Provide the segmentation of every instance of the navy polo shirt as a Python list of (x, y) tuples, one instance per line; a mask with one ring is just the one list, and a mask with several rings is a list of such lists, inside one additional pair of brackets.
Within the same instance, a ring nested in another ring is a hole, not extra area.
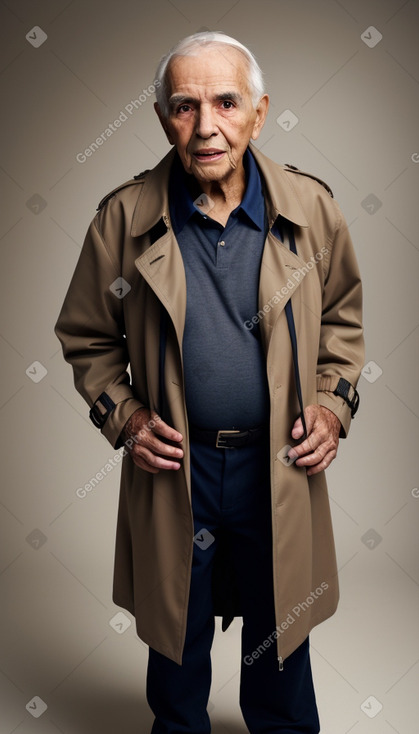
[(172, 167), (169, 186), (170, 218), (183, 259), (186, 276), (187, 298), (185, 329), (182, 343), (186, 404), (189, 422), (201, 428), (214, 429), (250, 428), (267, 422), (269, 417), (269, 395), (266, 372), (266, 360), (261, 344), (259, 328), (247, 329), (244, 324), (258, 312), (258, 293), (261, 259), (268, 228), (261, 178), (252, 154), (247, 148), (243, 159), (246, 175), (246, 189), (242, 202), (230, 215), (225, 227), (211, 217), (208, 199), (203, 195), (194, 199), (191, 191), (196, 189), (196, 180), (186, 172), (177, 154)]

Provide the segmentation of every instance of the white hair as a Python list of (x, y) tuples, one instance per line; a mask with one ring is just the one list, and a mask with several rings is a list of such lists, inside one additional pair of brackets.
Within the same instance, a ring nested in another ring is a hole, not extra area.
[(193, 34), (179, 41), (160, 61), (156, 73), (156, 80), (160, 83), (156, 85), (156, 99), (164, 116), (168, 117), (169, 113), (167, 73), (170, 62), (174, 57), (190, 55), (195, 55), (197, 49), (207, 48), (211, 46), (227, 45), (238, 49), (244, 56), (248, 65), (248, 81), (252, 98), (252, 102), (255, 109), (264, 92), (263, 74), (255, 57), (251, 51), (237, 40), (219, 31), (205, 31)]

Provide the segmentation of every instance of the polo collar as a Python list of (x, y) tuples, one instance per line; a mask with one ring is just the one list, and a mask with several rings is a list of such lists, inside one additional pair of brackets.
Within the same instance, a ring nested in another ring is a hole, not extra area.
[[(200, 217), (205, 216), (193, 200), (188, 183), (191, 176), (186, 173), (178, 155), (176, 154), (172, 166), (169, 179), (169, 191), (170, 213), (175, 236), (183, 229), (185, 225), (194, 214)], [(264, 227), (264, 200), (261, 179), (257, 166), (253, 157), (247, 148), (244, 155), (243, 162), (246, 175), (246, 187), (242, 202), (236, 208), (232, 213), (237, 214), (240, 210), (260, 232)]]

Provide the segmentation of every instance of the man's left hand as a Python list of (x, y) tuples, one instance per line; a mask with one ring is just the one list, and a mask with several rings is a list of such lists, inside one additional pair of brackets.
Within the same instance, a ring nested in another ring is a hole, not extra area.
[[(290, 459), (296, 458), (296, 466), (307, 467), (307, 475), (310, 476), (319, 473), (328, 467), (337, 454), (341, 424), (333, 412), (323, 406), (317, 405), (309, 405), (304, 412), (308, 436), (303, 442), (289, 450), (288, 455)], [(303, 427), (301, 418), (298, 418), (293, 427), (291, 434), (293, 439), (297, 440), (303, 436)]]

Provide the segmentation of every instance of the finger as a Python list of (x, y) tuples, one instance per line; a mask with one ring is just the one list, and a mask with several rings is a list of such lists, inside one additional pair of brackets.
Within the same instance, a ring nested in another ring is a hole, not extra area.
[(307, 471), (307, 476), (311, 476), (317, 474), (326, 469), (332, 462), (337, 455), (337, 451), (330, 451), (324, 456), (323, 460), (314, 466), (310, 467)]
[[(315, 433), (316, 423), (316, 418), (315, 414), (312, 409), (312, 408), (316, 406), (310, 406), (304, 410), (305, 423), (305, 427), (307, 432), (307, 441)], [(300, 416), (296, 421), (292, 430), (291, 434), (293, 438), (297, 440), (303, 437), (304, 433), (304, 429), (303, 422)], [(301, 446), (305, 445), (303, 441), (300, 445)], [(310, 450), (311, 446), (310, 444), (307, 450)]]
[(291, 460), (297, 459), (311, 453), (316, 450), (321, 443), (320, 439), (315, 433), (311, 433), (300, 445), (294, 446), (289, 450), (288, 455)]
[(138, 451), (134, 452), (134, 462), (140, 465), (138, 462), (143, 462), (154, 470), (158, 470), (162, 469), (167, 470), (177, 470), (180, 468), (181, 464), (177, 461), (167, 459), (154, 453), (145, 447), (138, 447)]
[(175, 442), (181, 442), (183, 438), (182, 434), (172, 427), (163, 421), (157, 414), (153, 414), (152, 418), (150, 420), (148, 425), (151, 430), (155, 433)]
[[(297, 466), (313, 467), (319, 465), (317, 464), (322, 464), (322, 469), (328, 466), (337, 453), (336, 449), (332, 448), (328, 445), (322, 444), (315, 451), (300, 458), (295, 462)], [(329, 460), (327, 464), (324, 464), (326, 457), (329, 457)]]
[(304, 431), (302, 422), (301, 418), (298, 418), (295, 422), (291, 434), (294, 439), (298, 439), (302, 436)]
[(138, 455), (140, 455), (144, 452), (140, 449), (145, 448), (154, 454), (158, 454), (172, 458), (181, 459), (184, 454), (183, 449), (177, 446), (174, 446), (158, 439), (150, 430), (149, 432), (140, 432), (138, 441), (132, 448), (133, 452)]
[(157, 474), (160, 470), (157, 468), (152, 466), (146, 462), (143, 458), (132, 455), (131, 456), (131, 457), (135, 465), (140, 468), (150, 473)]
[(288, 454), (291, 460), (309, 453), (316, 451), (320, 446), (325, 445), (330, 448), (332, 444), (335, 444), (327, 425), (322, 421), (316, 421), (313, 425), (311, 429), (308, 427), (309, 434), (306, 439), (306, 440), (297, 446), (292, 447)]

